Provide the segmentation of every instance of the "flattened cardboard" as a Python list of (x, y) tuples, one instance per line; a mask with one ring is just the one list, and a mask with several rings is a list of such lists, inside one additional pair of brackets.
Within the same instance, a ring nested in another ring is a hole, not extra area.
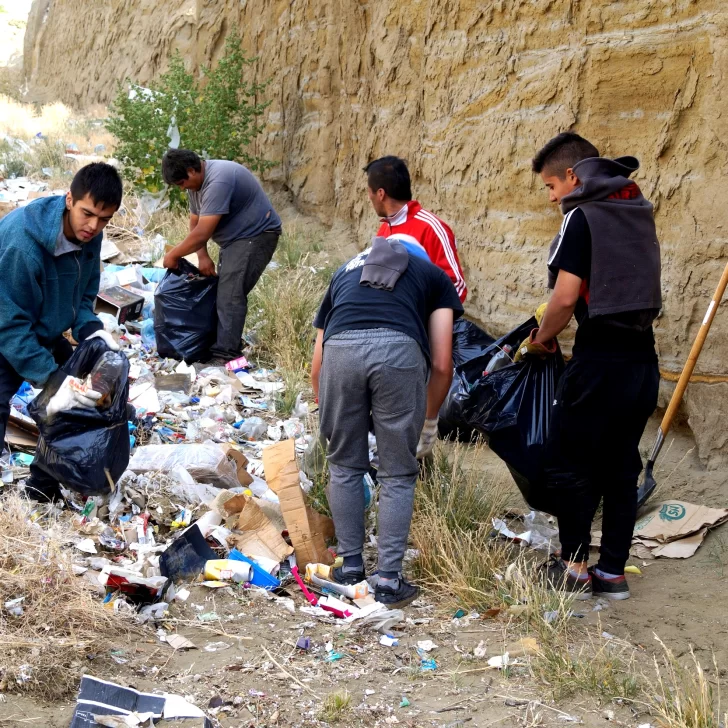
[(237, 520), (237, 530), (247, 533), (254, 533), (259, 540), (272, 552), (276, 561), (281, 562), (293, 552), (293, 548), (286, 543), (280, 533), (254, 500), (253, 498), (243, 496), (246, 500)]
[(241, 485), (246, 486), (246, 487), (253, 483), (253, 477), (247, 470), (248, 460), (246, 456), (240, 451), (234, 448), (231, 444), (227, 443), (221, 445), (228, 458), (233, 460), (235, 462), (237, 478)]
[(296, 461), (294, 440), (288, 439), (266, 448), (263, 452), (263, 461), (266, 479), (270, 488), (278, 495), (284, 520), (295, 550), (296, 559), (299, 569), (304, 569), (308, 563), (333, 563), (333, 558), (326, 546), (324, 533), (333, 531), (333, 525), (330, 520), (316, 514), (307, 507), (300, 484), (298, 465)]
[(675, 500), (659, 503), (650, 509), (635, 523), (634, 538), (644, 541), (656, 541), (663, 544), (680, 539), (700, 531), (705, 528), (710, 528), (718, 525), (728, 520), (728, 509), (715, 509)]
[(709, 529), (705, 528), (687, 537), (658, 546), (652, 552), (653, 557), (676, 558), (682, 559), (693, 556), (704, 540)]

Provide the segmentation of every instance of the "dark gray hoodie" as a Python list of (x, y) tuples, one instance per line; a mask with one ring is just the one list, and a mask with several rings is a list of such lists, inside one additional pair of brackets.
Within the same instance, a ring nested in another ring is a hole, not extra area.
[[(659, 243), (657, 239), (652, 205), (629, 179), (630, 175), (640, 167), (637, 158), (627, 156), (612, 160), (598, 157), (585, 159), (574, 165), (574, 172), (582, 185), (561, 200), (561, 208), (564, 215), (578, 206), (584, 213), (590, 229), (592, 244), (588, 313), (590, 317), (649, 309), (659, 310), (662, 306), (660, 281), (661, 269)], [(558, 234), (550, 246), (552, 252), (556, 249), (559, 239)], [(553, 288), (556, 278), (549, 275), (549, 286)]]

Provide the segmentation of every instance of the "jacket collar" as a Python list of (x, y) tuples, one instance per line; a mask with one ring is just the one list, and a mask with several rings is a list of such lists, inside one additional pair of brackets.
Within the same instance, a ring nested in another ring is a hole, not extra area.
[(395, 214), (388, 217), (381, 218), (381, 223), (388, 223), (392, 227), (404, 224), (407, 220), (408, 216), (411, 216), (417, 213), (421, 208), (421, 206), (417, 200), (412, 200), (407, 203), (397, 212)]

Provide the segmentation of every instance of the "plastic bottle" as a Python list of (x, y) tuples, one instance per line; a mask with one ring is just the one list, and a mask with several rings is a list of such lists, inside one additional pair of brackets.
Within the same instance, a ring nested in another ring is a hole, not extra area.
[(123, 367), (126, 360), (125, 355), (119, 352), (107, 351), (102, 354), (85, 382), (88, 388), (102, 395), (97, 404), (98, 408), (102, 409), (111, 406), (117, 387), (121, 382)]
[(148, 349), (156, 349), (156, 341), (154, 327), (154, 321), (151, 317), (143, 321), (141, 327), (141, 339), (144, 346)]
[(513, 362), (510, 354), (512, 347), (506, 344), (490, 359), (483, 373), (484, 376), (498, 370)]

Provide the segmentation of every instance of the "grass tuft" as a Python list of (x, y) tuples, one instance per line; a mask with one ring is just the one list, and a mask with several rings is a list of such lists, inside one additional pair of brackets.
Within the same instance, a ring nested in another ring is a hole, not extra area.
[(335, 722), (341, 720), (350, 709), (351, 705), (351, 695), (345, 690), (336, 692), (327, 695), (319, 712), (319, 718), (328, 722)]
[[(707, 677), (705, 672), (690, 646), (691, 666), (682, 666), (672, 652), (656, 634), (655, 638), (663, 650), (662, 660), (654, 659), (656, 682), (650, 685), (650, 706), (662, 728), (717, 728), (728, 725), (728, 712), (721, 712), (720, 682), (716, 680), (715, 689)], [(713, 663), (716, 676), (720, 673), (713, 653)]]

